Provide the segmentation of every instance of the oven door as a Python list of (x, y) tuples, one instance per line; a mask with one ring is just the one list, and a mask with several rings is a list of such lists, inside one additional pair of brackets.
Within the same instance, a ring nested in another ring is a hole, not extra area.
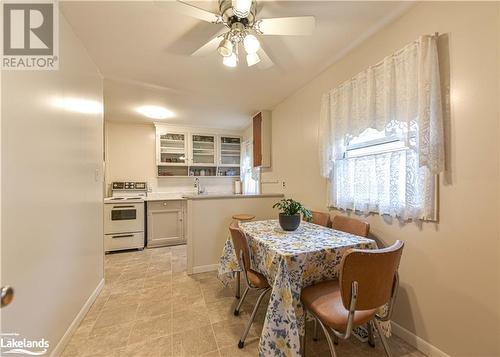
[(105, 216), (104, 219), (104, 226), (105, 234), (140, 232), (144, 231), (144, 203), (109, 203), (105, 204), (104, 211)]

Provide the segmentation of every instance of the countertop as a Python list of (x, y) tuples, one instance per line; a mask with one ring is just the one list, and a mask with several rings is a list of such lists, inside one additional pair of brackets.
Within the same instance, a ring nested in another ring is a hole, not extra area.
[(228, 199), (249, 198), (254, 198), (277, 197), (284, 197), (284, 194), (279, 193), (259, 194), (243, 194), (223, 193), (207, 193), (209, 194), (191, 195), (184, 195), (185, 199), (194, 200), (217, 199), (225, 199), (230, 198)]
[(276, 197), (284, 197), (284, 195), (280, 193), (258, 194), (244, 194), (224, 193), (220, 193), (215, 192), (196, 195), (198, 194), (189, 193), (185, 194), (179, 193), (180, 194), (168, 193), (153, 193), (144, 198), (145, 201), (149, 201), (188, 200), (195, 200), (218, 199), (234, 199), (243, 198)]
[(179, 193), (148, 193), (147, 197), (144, 198), (145, 201), (159, 201), (178, 200), (185, 200), (184, 195), (185, 194)]

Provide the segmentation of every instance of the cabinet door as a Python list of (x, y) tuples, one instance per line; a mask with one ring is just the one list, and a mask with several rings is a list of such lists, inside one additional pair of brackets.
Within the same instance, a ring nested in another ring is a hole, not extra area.
[(258, 167), (262, 166), (262, 116), (259, 112), (253, 119), (253, 166)]
[(190, 166), (216, 166), (216, 136), (207, 134), (191, 134), (191, 159)]
[(238, 167), (240, 166), (241, 146), (241, 138), (233, 136), (219, 136), (219, 166), (229, 166)]
[(166, 132), (157, 134), (157, 165), (180, 166), (184, 166), (188, 165), (188, 145), (187, 134), (182, 132)]
[(148, 238), (147, 243), (148, 247), (162, 246), (178, 244), (185, 242), (183, 226), (183, 210), (179, 208), (170, 208), (166, 208), (161, 210), (151, 210), (148, 214)]

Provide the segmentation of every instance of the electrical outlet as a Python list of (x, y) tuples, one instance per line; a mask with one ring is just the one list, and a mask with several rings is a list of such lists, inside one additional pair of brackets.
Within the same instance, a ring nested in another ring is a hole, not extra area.
[(282, 188), (285, 189), (286, 189), (286, 182), (284, 181), (282, 181)]

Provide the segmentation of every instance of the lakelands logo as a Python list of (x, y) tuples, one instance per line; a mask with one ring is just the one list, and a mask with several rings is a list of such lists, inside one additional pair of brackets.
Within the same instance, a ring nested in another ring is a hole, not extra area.
[(58, 57), (58, 8), (57, 3), (51, 2), (6, 2), (2, 2), (3, 18), (3, 38), (2, 69), (23, 70), (53, 70), (58, 69), (59, 58)]
[(47, 353), (49, 346), (49, 342), (44, 339), (32, 340), (24, 338), (20, 338), (20, 335), (16, 333), (4, 333), (0, 335), (0, 355), (17, 354), (37, 356), (43, 355)]

